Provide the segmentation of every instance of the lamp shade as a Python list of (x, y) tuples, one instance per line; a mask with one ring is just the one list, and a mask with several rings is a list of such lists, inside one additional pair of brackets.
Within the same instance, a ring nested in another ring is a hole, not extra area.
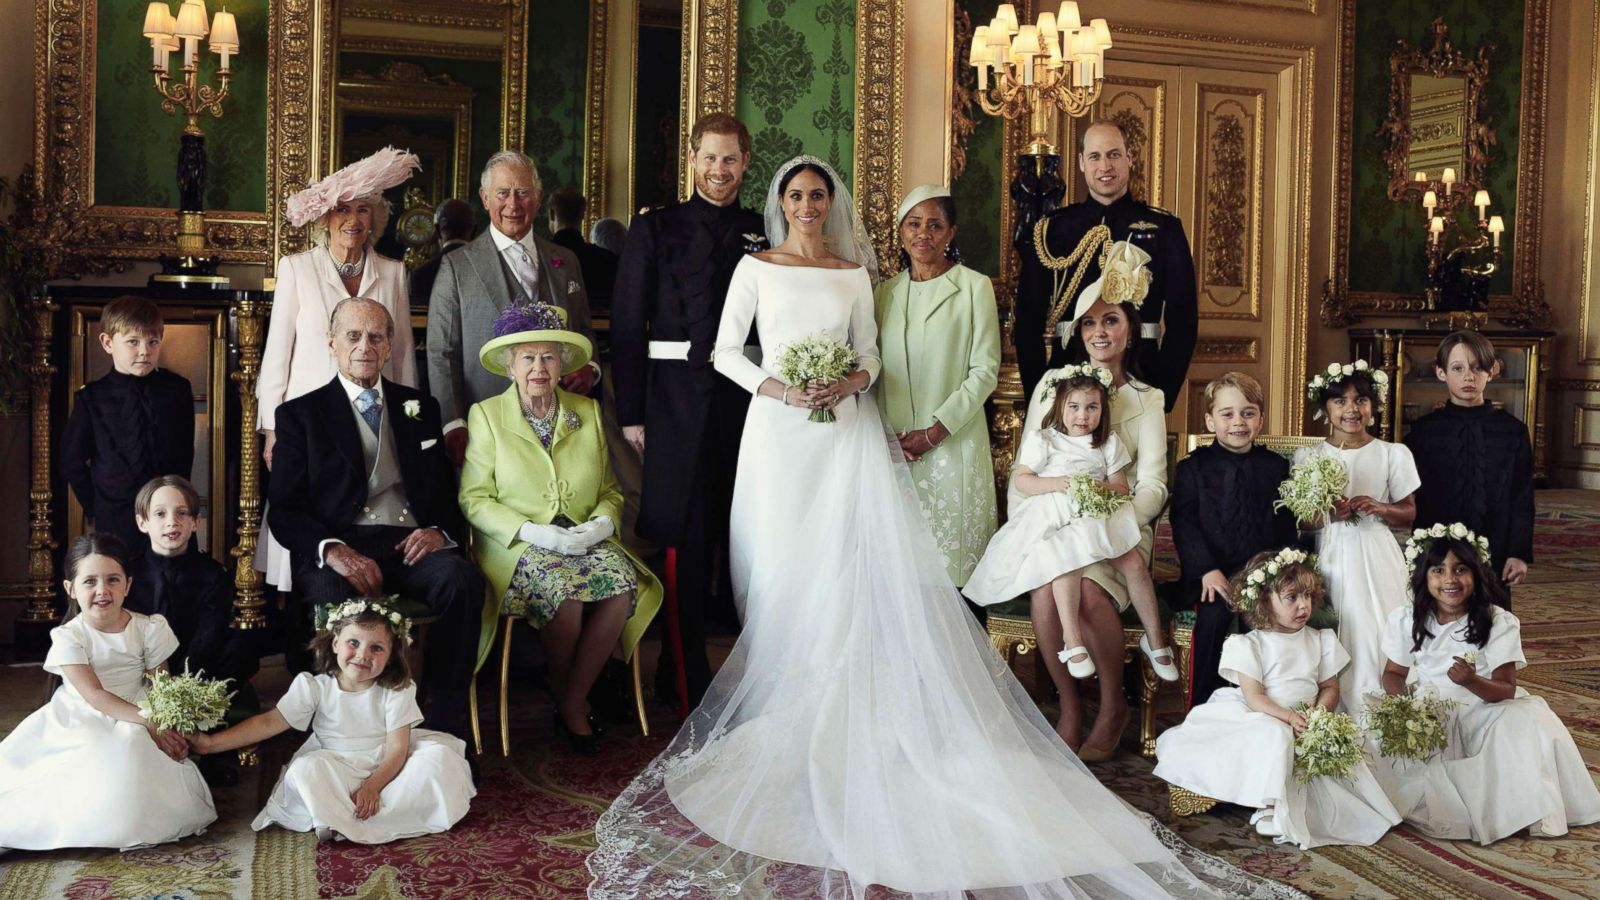
[(997, 9), (995, 18), (1002, 22), (1009, 36), (1018, 33), (1019, 27), (1015, 6), (1011, 3), (1000, 3)]
[(1490, 216), (1488, 229), (1492, 233), (1496, 234), (1505, 232), (1505, 226), (1502, 217), (1498, 215)]
[(219, 53), (226, 51), (230, 53), (239, 53), (239, 39), (234, 15), (224, 10), (216, 13), (213, 18), (210, 40), (210, 47), (212, 52)]
[[(176, 52), (182, 49), (180, 39), (176, 34), (172, 34), (165, 37), (163, 48), (169, 52)], [(169, 19), (169, 21), (175, 25), (175, 19)]]
[(1047, 39), (1048, 35), (1059, 30), (1057, 24), (1055, 14), (1049, 11), (1046, 11), (1039, 14), (1036, 28), (1040, 35), (1041, 39)]
[(145, 37), (153, 40), (166, 38), (172, 34), (174, 19), (166, 3), (161, 0), (154, 0), (148, 5), (143, 31)]
[(1437, 195), (1435, 191), (1430, 189), (1424, 192), (1422, 203), (1424, 207), (1432, 208), (1438, 206)]
[(1083, 26), (1082, 25), (1078, 4), (1073, 0), (1065, 0), (1060, 6), (1056, 16), (1057, 25), (1060, 30), (1065, 31), (1075, 30)]
[(981, 25), (976, 28), (972, 40), (968, 59), (969, 65), (978, 66), (988, 64), (992, 57), (989, 47), (989, 26)]
[(1043, 49), (1040, 43), (1036, 26), (1032, 25), (1025, 25), (1020, 27), (1012, 45), (1011, 52), (1014, 57), (1039, 55)]
[(1491, 202), (1489, 192), (1485, 189), (1481, 189), (1476, 192), (1474, 200), (1474, 205), (1478, 207), (1485, 207), (1489, 206)]
[(1103, 18), (1094, 18), (1090, 23), (1097, 48), (1101, 50), (1110, 49), (1113, 45), (1107, 21)]
[(989, 27), (989, 43), (991, 47), (1009, 47), (1010, 41), (1010, 34), (1003, 19), (997, 17), (991, 20)]
[(1444, 218), (1439, 216), (1433, 216), (1430, 221), (1429, 232), (1435, 234), (1442, 234), (1445, 228)]
[(198, 39), (206, 37), (208, 31), (205, 9), (203, 3), (198, 0), (187, 0), (180, 9), (176, 22), (175, 33), (177, 37)]

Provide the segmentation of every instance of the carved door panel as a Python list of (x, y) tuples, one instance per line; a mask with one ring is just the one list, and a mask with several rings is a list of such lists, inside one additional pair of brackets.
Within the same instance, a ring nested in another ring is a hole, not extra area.
[[(1273, 237), (1281, 227), (1279, 175), (1290, 164), (1291, 123), (1278, 121), (1279, 77), (1272, 73), (1202, 66), (1111, 60), (1095, 116), (1117, 120), (1128, 134), (1134, 161), (1130, 190), (1139, 198), (1181, 217), (1193, 252), (1199, 285), (1199, 340), (1189, 370), (1189, 385), (1168, 419), (1173, 431), (1204, 431), (1202, 390), (1210, 379), (1230, 369), (1249, 373), (1268, 387), (1269, 428), (1294, 430), (1296, 424), (1271, 418), (1286, 406), (1271, 388), (1276, 348), (1272, 297), (1286, 295), (1290, 273), (1287, 243)], [(1074, 200), (1086, 195), (1081, 176), (1076, 171), (1076, 133), (1063, 151), (1070, 154)], [(1079, 134), (1091, 118), (1087, 118), (1072, 125)]]

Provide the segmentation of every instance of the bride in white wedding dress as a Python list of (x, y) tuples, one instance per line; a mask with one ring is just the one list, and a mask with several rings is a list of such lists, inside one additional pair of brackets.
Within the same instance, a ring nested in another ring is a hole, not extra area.
[[(1233, 897), (1296, 898), (1301, 895), (1198, 852), (1112, 794), (1071, 754), (1000, 660), (959, 599), (929, 532), (902, 457), (867, 390), (879, 370), (871, 286), (873, 255), (845, 189), (830, 166), (801, 156), (780, 168), (767, 198), (767, 230), (775, 250), (743, 259), (733, 277), (713, 357), (716, 369), (753, 393), (739, 458), (731, 527), (733, 581), (744, 619), (743, 632), (704, 700), (665, 751), (630, 784), (596, 824), (597, 850), (589, 857), (590, 898), (725, 897), (1052, 900), (1071, 898)], [(754, 323), (768, 362), (785, 344), (818, 333), (848, 342), (859, 355), (859, 371), (834, 385), (789, 386), (741, 353)], [(808, 422), (808, 407), (832, 407), (837, 422)]]

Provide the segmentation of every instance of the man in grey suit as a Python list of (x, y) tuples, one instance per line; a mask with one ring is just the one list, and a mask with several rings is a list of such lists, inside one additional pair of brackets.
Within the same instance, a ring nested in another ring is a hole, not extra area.
[[(442, 257), (430, 299), (427, 336), (429, 389), (441, 408), (446, 449), (459, 466), (467, 447), (466, 415), (472, 404), (503, 392), (508, 383), (477, 364), (478, 349), (492, 337), (492, 323), (511, 304), (525, 305), (537, 301), (565, 308), (572, 330), (591, 336), (589, 304), (579, 262), (570, 251), (531, 233), (544, 192), (533, 160), (519, 151), (502, 150), (490, 158), (480, 178), (480, 196), (492, 226), (461, 250)], [(563, 378), (560, 386), (571, 393), (588, 394), (598, 380), (599, 368), (593, 363)]]

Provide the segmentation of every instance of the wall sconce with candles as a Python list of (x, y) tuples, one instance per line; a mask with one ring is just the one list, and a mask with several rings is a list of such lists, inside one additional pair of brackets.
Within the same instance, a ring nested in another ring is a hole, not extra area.
[[(187, 116), (181, 137), (177, 169), (180, 198), (178, 213), (177, 259), (162, 258), (163, 272), (150, 278), (152, 282), (227, 288), (228, 279), (216, 274), (218, 258), (205, 256), (204, 194), (207, 164), (200, 115), (220, 117), (229, 91), (230, 57), (240, 53), (240, 42), (235, 17), (224, 8), (215, 13), (208, 28), (205, 0), (183, 0), (175, 17), (165, 0), (154, 0), (148, 5), (143, 33), (152, 46), (152, 74), (163, 111)], [(217, 88), (199, 82), (199, 42), (209, 36), (209, 49), (221, 58), (216, 72)], [(182, 49), (182, 66), (173, 76), (171, 54)]]
[[(1428, 312), (1446, 314), (1444, 321), (1455, 327), (1462, 314), (1474, 319), (1486, 318), (1489, 279), (1499, 268), (1504, 221), (1500, 215), (1489, 215), (1491, 196), (1485, 188), (1473, 192), (1472, 201), (1477, 213), (1475, 227), (1464, 226), (1453, 212), (1466, 198), (1467, 191), (1456, 191), (1456, 170), (1446, 167), (1435, 187), (1426, 172), (1416, 172), (1413, 180), (1426, 186), (1421, 199), (1426, 233), (1427, 286), (1426, 293)], [(1446, 238), (1447, 227), (1453, 224), (1457, 235)], [(1425, 321), (1437, 316), (1423, 316)]]
[(1027, 124), (1030, 138), (1018, 163), (1018, 171), (1011, 184), (1011, 195), (1019, 208), (1013, 239), (1019, 246), (1031, 239), (1032, 227), (1039, 217), (1058, 206), (1066, 191), (1060, 175), (1061, 157), (1049, 138), (1056, 132), (1059, 111), (1075, 119), (1089, 113), (1100, 96), (1105, 66), (1105, 52), (1113, 46), (1110, 29), (1103, 17), (1083, 22), (1077, 1), (1067, 0), (1054, 12), (1042, 11), (1034, 24), (1019, 24), (1013, 3), (1000, 3), (992, 21), (975, 29), (967, 60), (977, 71), (979, 105), (988, 114)]

